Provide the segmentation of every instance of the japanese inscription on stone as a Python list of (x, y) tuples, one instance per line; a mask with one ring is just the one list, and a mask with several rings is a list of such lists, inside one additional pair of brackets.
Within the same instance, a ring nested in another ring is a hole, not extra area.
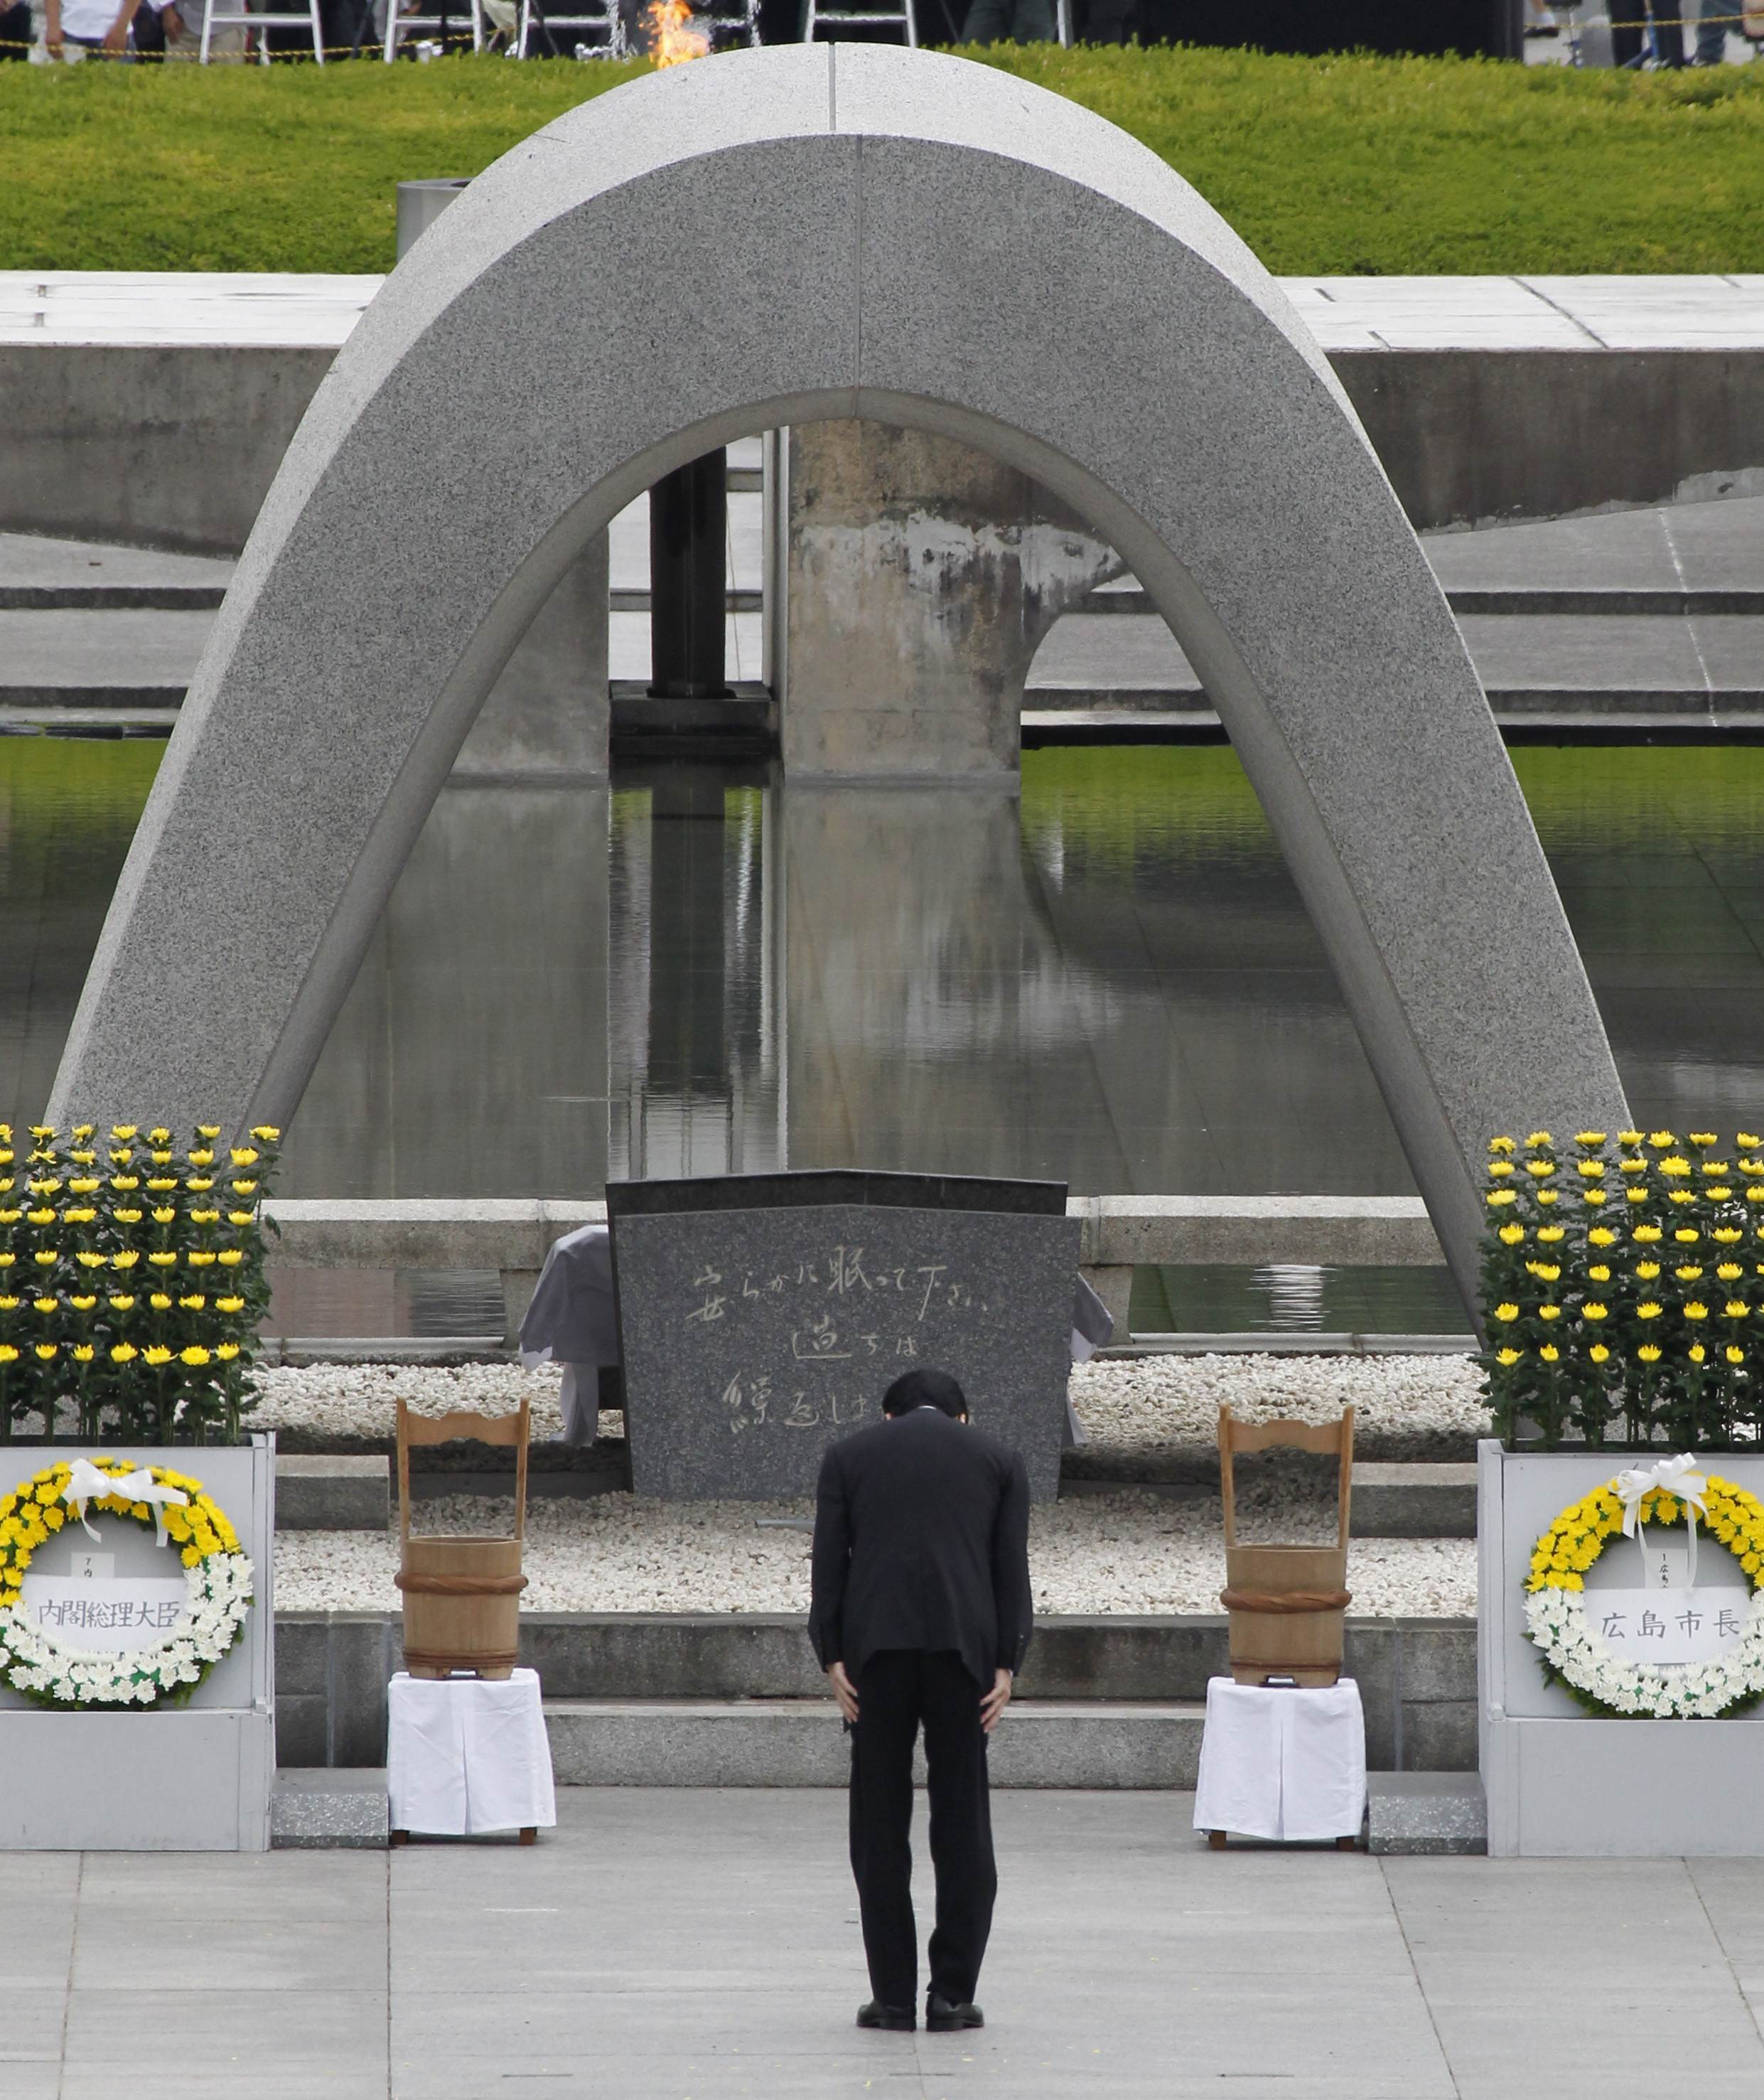
[(781, 1498), (811, 1493), (826, 1445), (880, 1418), (881, 1395), (897, 1375), (919, 1365), (946, 1370), (963, 1383), (976, 1421), (1022, 1451), (1039, 1498), (1056, 1487), (1078, 1225), (1064, 1217), (839, 1205), (631, 1216), (615, 1221), (615, 1242), (634, 1485), (638, 1491), (679, 1498)]

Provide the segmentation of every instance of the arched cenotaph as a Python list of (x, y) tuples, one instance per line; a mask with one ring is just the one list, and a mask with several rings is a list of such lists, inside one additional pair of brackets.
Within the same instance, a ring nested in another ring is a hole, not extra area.
[(527, 139), (473, 183), (387, 281), (320, 388), (259, 516), (183, 710), (115, 895), (58, 1074), (51, 1118), (289, 1120), (391, 888), (488, 689), (553, 586), (618, 510), (674, 466), (747, 433), (837, 416), (921, 428), (991, 451), (1065, 496), (1117, 548), (1170, 625), (1211, 694), (1325, 944), (1416, 1176), (1461, 1284), (1473, 1279), (1484, 1140), (1497, 1128), (1625, 1121), (1623, 1095), (1582, 964), (1501, 739), (1444, 600), (1340, 386), (1284, 295), (1219, 215), (1150, 151), (1078, 106), (986, 66), (894, 48), (814, 46), (724, 55), (623, 86)]

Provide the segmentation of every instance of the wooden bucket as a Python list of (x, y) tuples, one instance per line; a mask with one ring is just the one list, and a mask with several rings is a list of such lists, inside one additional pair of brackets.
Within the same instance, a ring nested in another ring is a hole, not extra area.
[(1351, 1600), (1345, 1586), (1347, 1554), (1344, 1547), (1233, 1544), (1226, 1551), (1228, 1586), (1220, 1596), (1228, 1610), (1229, 1658), (1233, 1678), (1239, 1684), (1261, 1685), (1271, 1676), (1289, 1678), (1306, 1687), (1332, 1686), (1338, 1681), (1342, 1666), (1345, 1608)]
[(413, 1535), (404, 1540), (404, 1564), (395, 1579), (404, 1595), (404, 1648), (406, 1666), (412, 1676), (436, 1679), (455, 1670), (474, 1671), (485, 1679), (507, 1679), (517, 1661), (518, 1599), (527, 1582), (521, 1569), (523, 1542), (518, 1538), (458, 1535)]
[[(1334, 1423), (1309, 1424), (1287, 1419), (1252, 1424), (1235, 1421), (1228, 1406), (1221, 1406), (1218, 1428), (1228, 1580), (1220, 1597), (1228, 1612), (1228, 1653), (1233, 1677), (1239, 1684), (1261, 1685), (1271, 1677), (1289, 1679), (1303, 1687), (1330, 1687), (1338, 1681), (1343, 1658), (1344, 1612), (1352, 1599), (1346, 1587), (1354, 1415), (1352, 1405)], [(1290, 1447), (1338, 1459), (1338, 1538), (1335, 1546), (1239, 1544), (1237, 1539), (1234, 1454)]]
[[(402, 1398), (397, 1405), (397, 1444), (402, 1560), (396, 1581), (404, 1595), (404, 1646), (406, 1666), (413, 1677), (436, 1679), (454, 1671), (474, 1672), (483, 1679), (507, 1679), (516, 1665), (518, 1644), (518, 1600), (527, 1582), (522, 1571), (530, 1414), (526, 1401), (514, 1414), (490, 1418), (458, 1412), (435, 1418), (413, 1416)], [(412, 1533), (409, 1448), (459, 1439), (513, 1445), (516, 1453), (514, 1522), (513, 1537)]]

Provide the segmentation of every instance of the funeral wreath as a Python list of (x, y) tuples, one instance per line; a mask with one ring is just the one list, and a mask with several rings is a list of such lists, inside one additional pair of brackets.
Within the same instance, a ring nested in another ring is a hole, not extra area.
[[(1719, 1718), (1744, 1712), (1764, 1697), (1764, 1597), (1759, 1586), (1764, 1564), (1764, 1503), (1728, 1480), (1699, 1471), (1687, 1454), (1624, 1471), (1563, 1510), (1536, 1543), (1525, 1583), (1527, 1634), (1541, 1652), (1546, 1680), (1559, 1683), (1588, 1712), (1613, 1718)], [(1586, 1592), (1583, 1579), (1614, 1538), (1637, 1538), (1645, 1554), (1647, 1524), (1686, 1528), (1690, 1588), (1653, 1591), (1641, 1616), (1602, 1608), (1602, 1598), (1617, 1603), (1615, 1592)], [(1699, 1515), (1717, 1546), (1738, 1559), (1750, 1588), (1696, 1591), (1695, 1575)], [(1646, 1658), (1648, 1636), (1665, 1637), (1674, 1623), (1686, 1634), (1707, 1630), (1718, 1644), (1688, 1660), (1659, 1662)]]
[[(196, 1479), (169, 1469), (101, 1458), (57, 1462), (25, 1480), (0, 1502), (0, 1681), (39, 1705), (60, 1709), (180, 1703), (234, 1644), (252, 1600), (254, 1571), (232, 1524)], [(72, 1520), (99, 1538), (90, 1519), (98, 1514), (134, 1520), (153, 1529), (159, 1546), (177, 1553), (185, 1586), (182, 1607), (161, 1608), (166, 1623), (144, 1615), (148, 1607), (85, 1602), (33, 1613), (24, 1586), (34, 1552)], [(93, 1646), (90, 1635), (107, 1626), (144, 1637), (140, 1645)], [(137, 1615), (128, 1624), (97, 1616), (132, 1610)]]

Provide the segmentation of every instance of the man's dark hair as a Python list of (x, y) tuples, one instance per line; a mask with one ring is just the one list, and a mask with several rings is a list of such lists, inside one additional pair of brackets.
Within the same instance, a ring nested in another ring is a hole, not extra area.
[(884, 1415), (895, 1416), (928, 1405), (935, 1406), (948, 1415), (959, 1419), (966, 1416), (968, 1409), (962, 1388), (953, 1376), (936, 1369), (924, 1368), (911, 1370), (895, 1379), (884, 1393), (882, 1404)]

